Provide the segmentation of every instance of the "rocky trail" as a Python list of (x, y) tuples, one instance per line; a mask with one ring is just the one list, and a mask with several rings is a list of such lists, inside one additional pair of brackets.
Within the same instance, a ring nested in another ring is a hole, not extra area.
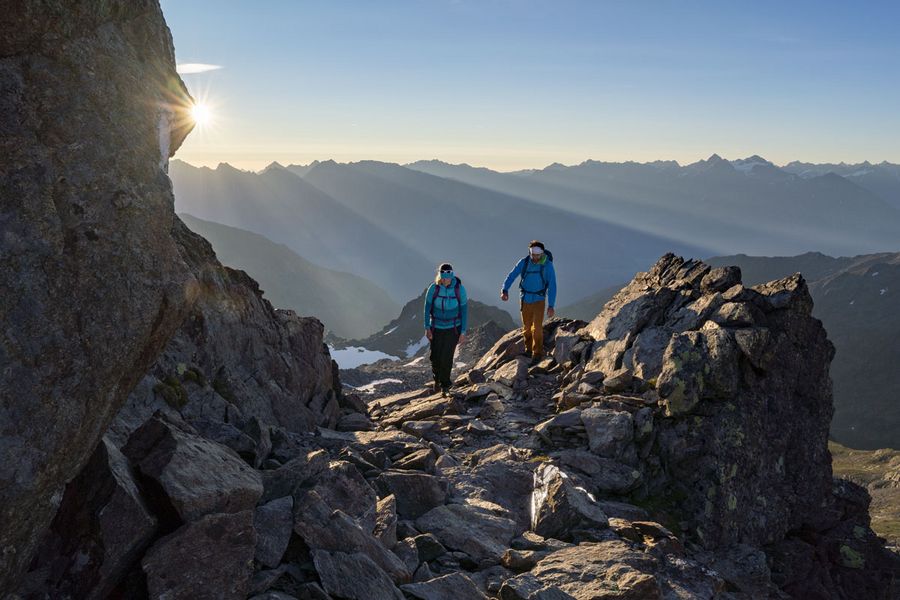
[[(739, 284), (739, 272), (668, 256), (625, 288), (592, 323), (555, 319), (545, 325), (547, 360), (529, 367), (518, 332), (509, 333), (457, 380), (448, 399), (420, 389), (363, 401), (354, 394), (334, 395), (335, 412), (308, 430), (272, 425), (229, 404), (214, 418), (203, 383), (192, 379), (186, 404), (177, 409), (166, 403), (127, 436), (107, 436), (79, 477), (68, 486), (55, 520), (19, 594), (25, 598), (139, 597), (291, 599), (481, 599), (526, 600), (624, 598), (892, 598), (897, 592), (898, 559), (869, 528), (868, 497), (862, 487), (832, 478), (826, 437), (831, 410), (826, 368), (832, 351), (818, 322), (809, 317), (809, 295), (801, 278), (795, 277), (750, 289)], [(144, 410), (146, 405), (131, 402), (116, 421)]]

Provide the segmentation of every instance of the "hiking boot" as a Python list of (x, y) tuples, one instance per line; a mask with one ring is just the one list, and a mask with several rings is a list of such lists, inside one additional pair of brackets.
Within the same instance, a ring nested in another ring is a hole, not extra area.
[(439, 382), (434, 382), (431, 387), (432, 387), (432, 392), (435, 394), (442, 391), (442, 390), (441, 386)]
[(529, 359), (532, 359), (532, 352), (527, 350), (523, 353), (523, 356)]
[(449, 388), (442, 388), (441, 391), (441, 396), (445, 398), (448, 397), (449, 397)]
[(534, 366), (538, 364), (543, 360), (543, 356), (541, 355), (536, 355), (531, 358), (530, 365)]

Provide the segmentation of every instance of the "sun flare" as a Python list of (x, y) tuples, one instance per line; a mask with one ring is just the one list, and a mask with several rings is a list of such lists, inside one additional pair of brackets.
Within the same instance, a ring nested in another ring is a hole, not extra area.
[(191, 116), (195, 124), (201, 128), (210, 124), (212, 119), (212, 112), (207, 104), (198, 102), (192, 105), (191, 110)]

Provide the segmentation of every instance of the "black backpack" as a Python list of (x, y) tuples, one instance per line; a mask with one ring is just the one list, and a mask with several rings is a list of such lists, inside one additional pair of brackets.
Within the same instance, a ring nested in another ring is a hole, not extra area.
[[(455, 279), (454, 290), (457, 301), (458, 309), (457, 319), (462, 323), (461, 292), (460, 294), (461, 278), (454, 276)], [(435, 291), (432, 298), (430, 309), (431, 321), (432, 325), (431, 329), (435, 330), (435, 319), (434, 312), (437, 298), (439, 294), (438, 288), (441, 284), (435, 283)]]
[[(549, 284), (545, 276), (545, 263), (540, 264), (540, 276), (544, 287), (539, 291), (529, 291), (524, 289), (524, 281), (530, 260), (530, 255), (526, 255), (520, 275), (519, 282), (520, 291), (523, 293), (529, 293), (544, 296), (548, 290)], [(553, 262), (553, 255), (551, 251), (544, 249), (544, 254), (548, 257), (549, 262)]]

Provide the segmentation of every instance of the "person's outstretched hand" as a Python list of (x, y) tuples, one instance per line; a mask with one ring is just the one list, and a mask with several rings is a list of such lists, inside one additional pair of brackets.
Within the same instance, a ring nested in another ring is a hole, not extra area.
[(458, 344), (463, 344), (466, 340), (466, 334), (463, 333), (459, 335)]
[(507, 292), (501, 292), (500, 297), (501, 300), (505, 302), (506, 300), (507, 302), (509, 297)]
[(548, 307), (547, 312), (547, 314), (549, 318), (553, 318), (555, 315), (555, 311), (554, 307)]
[(433, 335), (431, 329), (426, 329), (425, 331), (425, 335), (428, 340), (431, 341), (433, 337)]

